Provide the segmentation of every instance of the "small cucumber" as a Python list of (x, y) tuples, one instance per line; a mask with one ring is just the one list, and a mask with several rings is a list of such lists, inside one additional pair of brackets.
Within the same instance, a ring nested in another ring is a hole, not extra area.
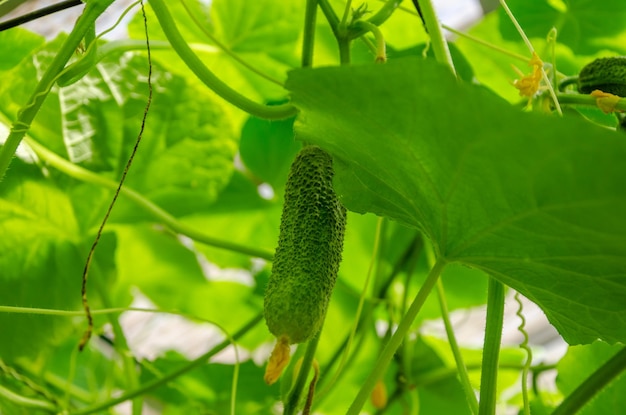
[(269, 330), (281, 341), (289, 344), (300, 343), (310, 340), (321, 328), (340, 265), (346, 220), (346, 211), (334, 192), (332, 181), (334, 173), (331, 156), (318, 146), (306, 146), (301, 150), (292, 164), (286, 185), (284, 203), (281, 221), (278, 246), (276, 250), (271, 274), (265, 294), (264, 313)]
[(617, 56), (619, 57), (600, 58), (593, 61), (584, 67), (579, 74), (578, 83), (578, 90), (582, 93), (588, 94), (595, 90), (599, 90), (622, 97), (626, 97), (626, 56)]

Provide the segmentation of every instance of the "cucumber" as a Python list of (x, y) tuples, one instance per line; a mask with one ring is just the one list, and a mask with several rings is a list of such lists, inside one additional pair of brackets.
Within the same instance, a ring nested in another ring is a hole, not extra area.
[(264, 313), (268, 329), (283, 343), (290, 344), (306, 342), (316, 335), (321, 329), (341, 261), (346, 220), (346, 210), (334, 192), (332, 181), (334, 173), (331, 156), (318, 146), (306, 146), (297, 155), (291, 167), (286, 186), (278, 243), (264, 300)]
[(622, 97), (626, 97), (626, 56), (617, 56), (619, 57), (600, 58), (593, 61), (584, 67), (579, 74), (578, 83), (578, 90), (582, 93), (588, 94), (595, 90), (599, 90)]

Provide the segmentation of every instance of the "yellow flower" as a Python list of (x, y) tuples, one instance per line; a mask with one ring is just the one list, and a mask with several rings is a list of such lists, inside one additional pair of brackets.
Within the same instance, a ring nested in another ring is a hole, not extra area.
[(542, 77), (542, 71), (543, 63), (542, 61), (534, 51), (533, 55), (529, 62), (529, 64), (533, 69), (531, 74), (525, 76), (517, 67), (513, 67), (516, 72), (522, 77), (513, 81), (513, 86), (519, 90), (520, 96), (524, 96), (529, 98), (529, 101), (539, 90)]
[(595, 90), (590, 93), (590, 95), (596, 98), (596, 104), (603, 112), (607, 114), (615, 111), (615, 107), (621, 98), (619, 96), (599, 90)]
[(284, 369), (289, 364), (290, 357), (289, 339), (285, 336), (281, 336), (278, 340), (277, 344), (272, 352), (265, 372), (264, 379), (267, 384), (270, 385), (276, 382), (281, 375)]

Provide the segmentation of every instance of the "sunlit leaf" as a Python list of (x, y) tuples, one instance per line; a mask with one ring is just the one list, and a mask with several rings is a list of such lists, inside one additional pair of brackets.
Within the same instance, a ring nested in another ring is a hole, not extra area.
[[(4, 180), (0, 189), (0, 232), (3, 236), (0, 240), (0, 304), (11, 306), (59, 309), (76, 309), (80, 303), (80, 279), (83, 257), (80, 250), (80, 238), (71, 203), (67, 196), (50, 184), (26, 174), (27, 170), (20, 167), (21, 177), (16, 175)], [(51, 344), (59, 341), (69, 328), (71, 321), (65, 317), (0, 313), (0, 330), (7, 341), (0, 342), (0, 354), (5, 360), (24, 355), (32, 357)], [(15, 160), (16, 168), (20, 164)]]

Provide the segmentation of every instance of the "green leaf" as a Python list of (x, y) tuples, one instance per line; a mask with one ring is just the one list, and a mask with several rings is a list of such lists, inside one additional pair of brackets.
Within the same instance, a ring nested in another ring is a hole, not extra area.
[(41, 36), (27, 30), (18, 27), (0, 32), (0, 56), (2, 56), (2, 60), (0, 60), (0, 71), (5, 71), (10, 69), (17, 65), (36, 48), (40, 46), (44, 43), (45, 39)]
[[(80, 303), (80, 279), (84, 258), (79, 248), (80, 242), (77, 225), (70, 200), (63, 193), (48, 182), (36, 177), (31, 169), (14, 160), (11, 172), (2, 183), (0, 190), (0, 240), (0, 301), (1, 305), (68, 310), (77, 309)], [(71, 321), (65, 317), (0, 313), (0, 330), (7, 341), (0, 342), (0, 355), (7, 360), (22, 356), (33, 357), (50, 345), (58, 342), (67, 334)]]
[(294, 140), (293, 127), (293, 119), (278, 121), (269, 121), (251, 117), (243, 127), (240, 142), (240, 153), (242, 160), (248, 169), (261, 180), (277, 188), (283, 188), (292, 162), (301, 146), (299, 142)]
[(610, 342), (626, 341), (626, 309), (622, 306), (626, 290), (626, 222), (623, 213), (626, 208), (623, 185), (626, 180), (626, 145), (621, 136), (581, 122), (518, 112), (482, 88), (458, 83), (447, 69), (428, 61), (405, 59), (387, 64), (292, 71), (288, 84), (295, 105), (301, 110), (295, 127), (298, 137), (326, 148), (336, 159), (336, 190), (349, 210), (387, 216), (422, 230), (433, 241), (438, 256), (479, 269), (501, 280), (538, 304), (569, 343), (588, 343), (600, 338)]
[[(116, 261), (119, 273), (120, 286), (125, 288), (136, 287), (162, 309), (166, 311), (173, 310), (180, 311), (215, 323), (231, 332), (241, 327), (241, 322), (251, 318), (259, 312), (259, 299), (254, 296), (253, 287), (229, 281), (211, 281), (207, 280), (194, 252), (182, 244), (176, 237), (145, 226), (115, 225), (114, 229), (118, 237), (118, 247), (116, 255)], [(238, 313), (224, 313), (223, 309), (236, 309)]]
[[(604, 0), (600, 8), (598, 3), (585, 0), (566, 0), (562, 2), (552, 0), (537, 0), (533, 1), (517, 0), (509, 0), (507, 3), (527, 36), (545, 38), (552, 27), (556, 27), (558, 31), (558, 41), (567, 45), (577, 53), (594, 54), (600, 49), (612, 49), (619, 53), (626, 53), (626, 47), (622, 44), (614, 42), (612, 38), (624, 34), (624, 23), (626, 19), (626, 3), (621, 0)], [(500, 28), (504, 37), (509, 40), (519, 39), (520, 35), (502, 9), (500, 9), (501, 23)], [(561, 3), (565, 8), (552, 5), (556, 3)]]
[(409, 375), (412, 382), (416, 383), (419, 396), (420, 413), (440, 413), (471, 414), (470, 410), (460, 383), (457, 378), (455, 372), (439, 354), (437, 348), (430, 342), (421, 337), (414, 342), (410, 365), (408, 364), (412, 371)]
[[(142, 141), (128, 176), (127, 185), (140, 192), (171, 213), (178, 215), (203, 209), (217, 198), (218, 193), (226, 184), (233, 167), (232, 160), (236, 151), (236, 142), (232, 125), (212, 96), (205, 91), (195, 91), (180, 77), (170, 75), (154, 64), (152, 81), (153, 96)], [(63, 139), (70, 159), (97, 171), (107, 171), (113, 180), (118, 180), (139, 134), (142, 116), (148, 99), (148, 87), (145, 75), (148, 69), (144, 58), (137, 55), (125, 55), (99, 64), (86, 78), (59, 91), (59, 98), (63, 112)]]
[[(558, 375), (556, 381), (558, 389), (566, 396), (576, 389), (585, 379), (623, 348), (623, 345), (610, 345), (600, 342), (595, 342), (589, 345), (579, 346), (570, 346), (566, 354), (557, 365)], [(623, 373), (615, 379), (592, 400), (585, 405), (579, 413), (583, 415), (620, 413), (626, 406), (626, 395), (624, 391), (626, 387), (626, 377)]]

